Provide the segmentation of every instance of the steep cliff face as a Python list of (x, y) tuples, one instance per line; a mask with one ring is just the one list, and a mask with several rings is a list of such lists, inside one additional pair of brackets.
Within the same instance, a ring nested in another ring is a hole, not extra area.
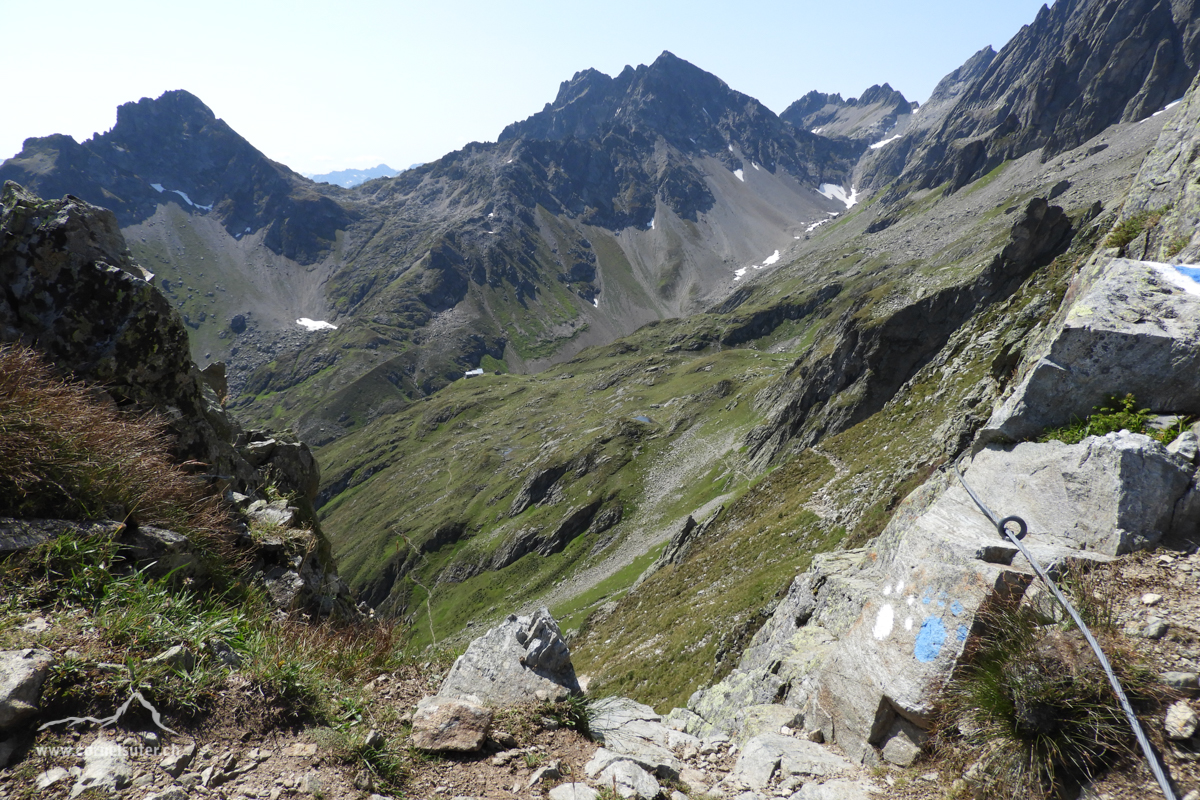
[(1200, 131), (1200, 77), (1198, 77), (1170, 121), (1164, 127), (1157, 144), (1147, 157), (1132, 186), (1121, 213), (1126, 232), (1121, 238), (1130, 238), (1121, 248), (1130, 257), (1177, 263), (1195, 263), (1200, 260)]
[(909, 149), (901, 164), (898, 158), (877, 164), (869, 181), (880, 186), (891, 176), (918, 187), (932, 187), (948, 181), (955, 190), (1009, 159), (1043, 148), (1047, 158), (1085, 142), (1111, 124), (1141, 120), (1182, 96), (1200, 66), (1200, 4), (1188, 1), (1172, 3), (1161, 0), (1063, 0), (1045, 8), (992, 58), (985, 56), (963, 70), (952, 106), (931, 127), (922, 119), (923, 136), (896, 147)]

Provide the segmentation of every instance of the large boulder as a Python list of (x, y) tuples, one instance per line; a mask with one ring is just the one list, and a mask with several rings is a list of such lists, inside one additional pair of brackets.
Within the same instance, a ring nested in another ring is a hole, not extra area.
[(1111, 396), (1132, 393), (1140, 405), (1162, 412), (1200, 414), (1200, 284), (1172, 265), (1115, 259), (1095, 261), (1080, 278), (1080, 293), (1046, 343), (1027, 358), (1024, 377), (1003, 404), (995, 410), (980, 436), (980, 441), (1006, 440), (1021, 441), (1034, 437), (1047, 428), (1067, 425), (1074, 419), (1084, 419)]
[(493, 706), (509, 706), (530, 702), (562, 700), (581, 691), (570, 657), (569, 649), (562, 637), (557, 624), (547, 609), (542, 608), (531, 617), (511, 615), (502, 623), (471, 643), (465, 653), (457, 659), (439, 690), (438, 697), (463, 698)]

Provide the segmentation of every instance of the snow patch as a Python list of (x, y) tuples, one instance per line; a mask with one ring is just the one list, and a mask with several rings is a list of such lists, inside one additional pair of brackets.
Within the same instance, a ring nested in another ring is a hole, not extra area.
[(816, 191), (828, 199), (837, 200), (845, 204), (847, 209), (852, 207), (858, 203), (858, 196), (857, 189), (852, 186), (851, 193), (847, 195), (845, 189), (839, 185), (826, 183), (820, 185)]
[(780, 250), (775, 250), (773, 254), (765, 259), (762, 265), (763, 267), (770, 266), (776, 263), (780, 260)]
[[(190, 206), (197, 208), (201, 210), (210, 211), (213, 209), (213, 204), (206, 205), (201, 205), (194, 203), (186, 193), (180, 190), (170, 190), (174, 193), (180, 196)], [(158, 184), (152, 184), (152, 186), (158, 187)], [(160, 193), (163, 190), (159, 189)]]
[(156, 183), (152, 183), (151, 186), (153, 188), (159, 193), (164, 193), (164, 187), (160, 184)]
[(741, 181), (745, 183), (744, 173), (742, 169), (738, 169), (734, 171), (735, 176)]
[(756, 163), (752, 162), (752, 166), (756, 171), (760, 170), (760, 166)]
[(728, 147), (729, 152), (732, 153), (734, 152), (734, 149), (732, 144), (729, 144)]
[(338, 327), (326, 321), (321, 321), (313, 320), (306, 317), (296, 319), (296, 323), (309, 331), (315, 331), (325, 329), (336, 330)]
[(745, 275), (749, 268), (740, 268), (734, 271), (735, 276), (734, 280), (736, 281), (741, 279)]
[(812, 128), (811, 133), (815, 135), (819, 135), (823, 132), (823, 127), (819, 127), (814, 129), (813, 130)]
[(888, 144), (901, 138), (901, 135), (897, 135), (878, 142), (870, 145), (869, 148), (873, 150), (877, 150), (887, 145)]
[(598, 308), (599, 303), (598, 302), (598, 298), (593, 298), (592, 302), (594, 306), (594, 307)]
[(474, 368), (476, 369), (469, 370), (464, 373), (464, 377), (471, 377), (483, 375), (484, 371), (482, 368)]
[(1179, 104), (1182, 100), (1182, 98), (1176, 100), (1169, 103), (1160, 110), (1151, 115), (1153, 116), (1157, 116), (1164, 113)]
[(648, 224), (648, 229), (652, 229), (651, 230), (655, 229), (655, 218), (652, 218)]

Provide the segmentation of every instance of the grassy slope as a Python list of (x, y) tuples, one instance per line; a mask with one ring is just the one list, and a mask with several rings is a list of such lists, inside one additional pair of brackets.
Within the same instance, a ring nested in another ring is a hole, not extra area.
[[(344, 571), (358, 587), (370, 585), (388, 564), (418, 561), (412, 580), (399, 581), (387, 609), (413, 621), (414, 644), (465, 635), (468, 622), (480, 627), (520, 607), (545, 600), (574, 632), (576, 662), (599, 693), (619, 692), (669, 708), (728, 669), (777, 596), (820, 550), (862, 544), (881, 530), (901, 497), (968, 440), (1010, 377), (1009, 354), (1052, 313), (1082, 250), (1035, 274), (1017, 296), (972, 318), (879, 413), (805, 451), (784, 456), (765, 474), (754, 474), (745, 466), (744, 434), (765, 418), (764, 389), (834, 351), (835, 332), (849, 320), (868, 329), (928, 293), (969, 280), (1005, 245), (1014, 217), (1003, 214), (1032, 196), (1019, 171), (1006, 166), (953, 196), (936, 187), (881, 210), (868, 203), (813, 233), (795, 261), (756, 281), (735, 310), (661, 322), (537, 376), (492, 376), (465, 381), (320, 451), (327, 487), (349, 485), (321, 510)], [(604, 534), (588, 532), (548, 559), (531, 554), (509, 566), (455, 583), (445, 579), (465, 566), (484, 563), (506, 539), (525, 527), (552, 529), (569, 511), (597, 497), (624, 506), (623, 525)], [(559, 501), (508, 517), (512, 500), (530, 474), (550, 464), (565, 462), (591, 449), (610, 459), (581, 477), (564, 479)], [(681, 564), (654, 573), (632, 593), (628, 591), (688, 513), (702, 519), (721, 503), (727, 508)], [(417, 559), (412, 551), (448, 522), (460, 523), (462, 535)], [(837, 295), (800, 315), (793, 313), (819, 291), (836, 285)], [(883, 235), (864, 235), (867, 224), (885, 214), (897, 218)], [(752, 326), (756, 332), (735, 349), (718, 342)], [(859, 390), (853, 386), (828, 401), (834, 405), (856, 404)], [(632, 421), (640, 413), (653, 419), (651, 425)], [(705, 392), (725, 380), (719, 397)]]

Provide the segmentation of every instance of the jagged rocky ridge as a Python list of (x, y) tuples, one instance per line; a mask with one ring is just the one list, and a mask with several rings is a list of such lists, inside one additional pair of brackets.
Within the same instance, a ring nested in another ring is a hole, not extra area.
[[(189, 358), (185, 325), (163, 296), (148, 282), (149, 274), (131, 259), (112, 212), (89, 205), (73, 197), (48, 202), (7, 181), (0, 197), (0, 280), (7, 289), (0, 300), (0, 342), (21, 344), (39, 350), (67, 378), (95, 383), (99, 394), (118, 407), (162, 415), (172, 436), (173, 457), (197, 470), (197, 479), (218, 486), (239, 510), (285, 528), (314, 528), (304, 545), (305, 555), (293, 563), (282, 540), (256, 544), (246, 535), (237, 541), (281, 608), (355, 617), (360, 613), (335, 568), (311, 506), (321, 479), (318, 465), (307, 445), (288, 436), (243, 428), (224, 408), (224, 376), (219, 369), (200, 370)], [(137, 509), (124, 509), (119, 519), (94, 525), (63, 520), (0, 520), (0, 552), (27, 550), (64, 532), (117, 538), (133, 560), (160, 575), (181, 566), (192, 579), (204, 579), (206, 567), (182, 535), (137, 524)], [(268, 483), (297, 501), (297, 507), (283, 501), (269, 502), (264, 490)]]

